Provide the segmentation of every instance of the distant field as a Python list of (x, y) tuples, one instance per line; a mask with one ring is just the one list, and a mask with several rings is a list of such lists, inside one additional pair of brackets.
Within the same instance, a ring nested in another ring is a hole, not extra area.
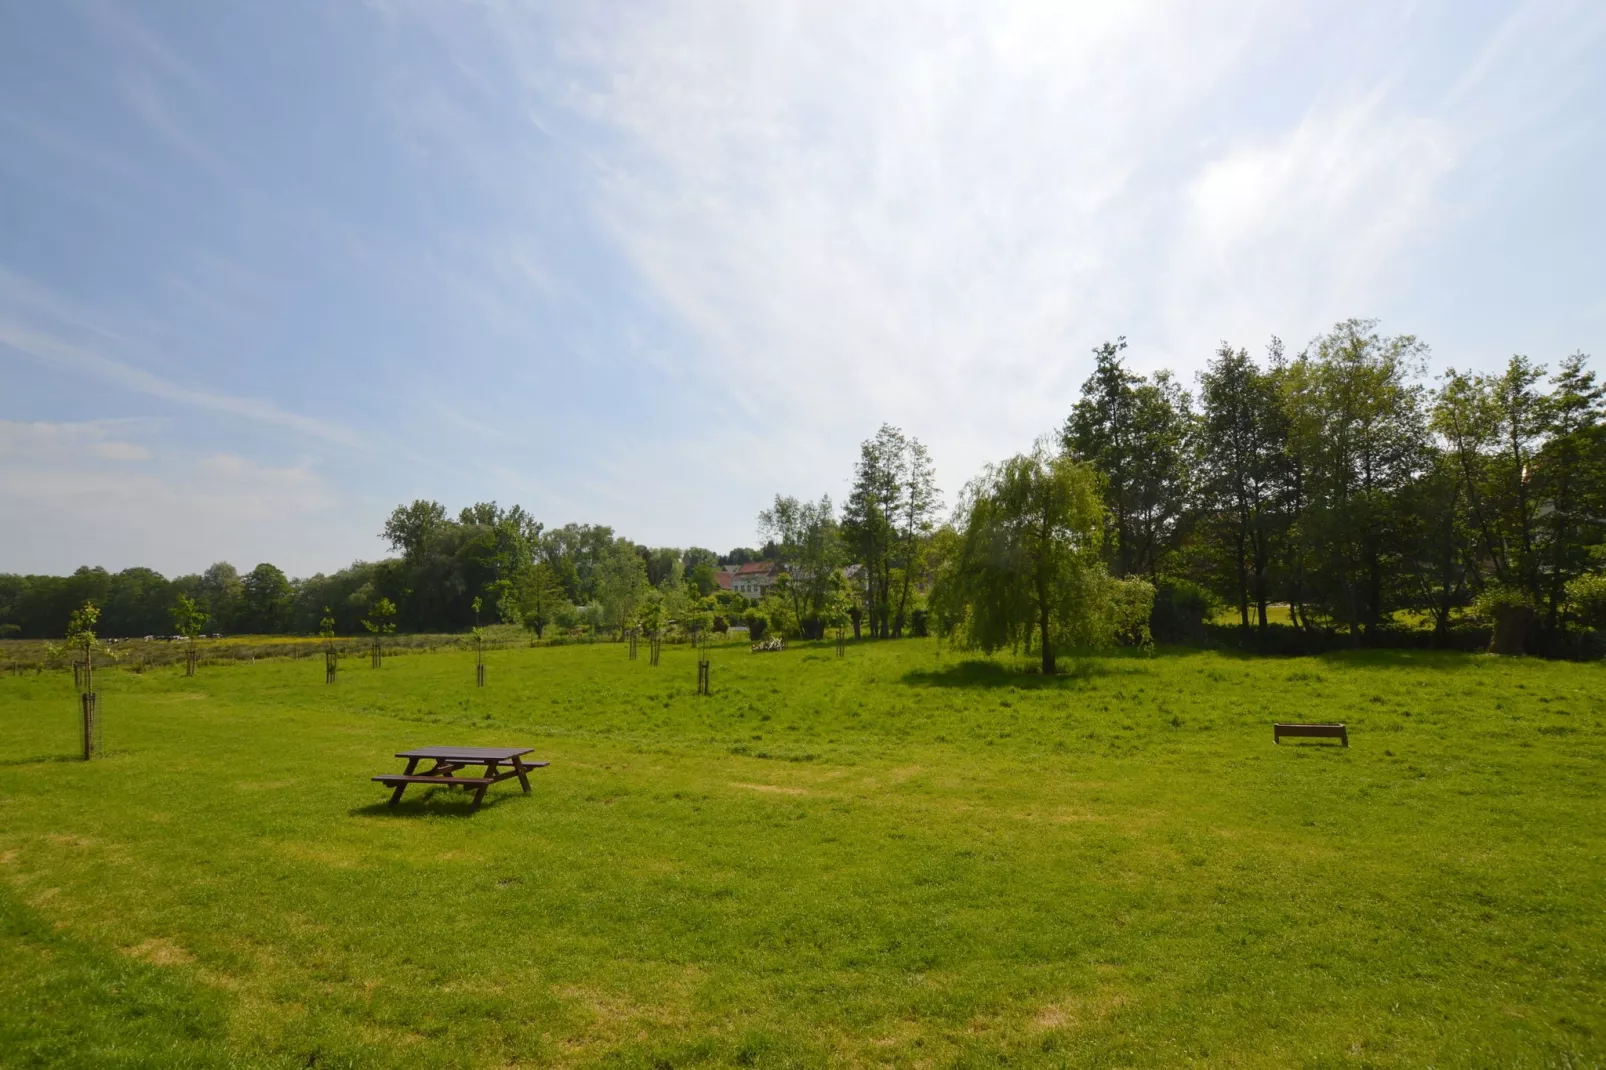
[[(1281, 660), (1188, 651), (1091, 659), (1050, 680), (911, 641), (753, 655), (735, 644), (713, 650), (713, 697), (694, 696), (694, 654), (669, 646), (656, 669), (613, 644), (493, 651), (486, 689), (474, 689), (472, 653), (395, 658), (378, 671), (353, 658), (331, 688), (319, 662), (278, 659), (100, 676), (108, 759), (77, 763), (71, 674), (0, 676), (0, 1063), (9, 1066), (1173, 1066), (1597, 1066), (1606, 1060), (1606, 666), (1447, 654), (1376, 652)], [(478, 814), (459, 795), (415, 793), (394, 813), (368, 775), (400, 768), (392, 752), (425, 743), (529, 744), (550, 761), (527, 798), (501, 784)], [(1345, 719), (1353, 745), (1271, 743), (1276, 719)]]
[[(231, 664), (263, 658), (321, 658), (326, 642), (314, 636), (286, 635), (239, 635), (198, 639), (199, 659), (205, 664)], [(103, 653), (97, 656), (96, 665), (138, 672), (185, 662), (188, 640), (141, 637), (105, 640)], [(0, 641), (0, 674), (37, 672), (70, 664), (51, 655), (52, 641), (6, 639)], [(389, 635), (383, 643), (387, 655), (465, 649), (471, 645), (471, 638), (463, 633)], [(531, 634), (520, 627), (498, 625), (482, 629), (487, 649), (532, 645)], [(370, 635), (338, 637), (333, 641), (340, 657), (367, 658), (374, 641)]]
[[(1427, 631), (1431, 632), (1436, 624), (1431, 612), (1405, 609), (1392, 611), (1387, 618), (1392, 627)], [(1240, 625), (1241, 617), (1236, 605), (1218, 605), (1209, 616), (1209, 623), (1227, 626)], [(1274, 603), (1267, 606), (1268, 624), (1274, 626), (1288, 626), (1295, 623), (1290, 606), (1286, 603)], [(1474, 619), (1469, 610), (1458, 607), (1450, 612), (1451, 627), (1463, 626)], [(1329, 621), (1323, 623), (1341, 633), (1345, 630), (1341, 622)], [(1258, 621), (1258, 609), (1251, 604), (1250, 617), (1252, 624)]]

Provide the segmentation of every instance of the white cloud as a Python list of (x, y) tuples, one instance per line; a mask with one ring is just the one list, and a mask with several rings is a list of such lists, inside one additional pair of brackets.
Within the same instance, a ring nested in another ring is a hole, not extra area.
[(0, 421), (0, 500), (7, 502), (6, 559), (0, 566), (5, 571), (64, 571), (80, 563), (102, 564), (113, 569), (145, 564), (169, 574), (197, 570), (219, 557), (234, 557), (247, 566), (268, 559), (295, 573), (326, 567), (327, 540), (354, 538), (339, 510), (340, 500), (315, 471), (306, 465), (269, 466), (225, 453), (193, 458), (156, 452), (127, 438), (151, 430), (148, 420), (71, 423)]
[[(841, 496), (860, 440), (892, 421), (930, 444), (950, 496), (976, 470), (1062, 423), (1099, 341), (1126, 333), (1137, 368), (1174, 367), (1186, 381), (1224, 337), (1253, 346), (1275, 331), (1295, 347), (1336, 319), (1359, 314), (1442, 340), (1418, 310), (1440, 308), (1465, 340), (1501, 313), (1455, 308), (1455, 282), (1432, 270), (1496, 223), (1539, 234), (1557, 217), (1512, 212), (1511, 178), (1557, 170), (1557, 144), (1599, 142), (1596, 110), (1587, 107), (1606, 9), (1583, 0), (1539, 0), (1496, 13), (1439, 0), (1405, 6), (1158, 1), (899, 5), (674, 3), (656, 7), (375, 0), (386, 31), (370, 38), (392, 66), (371, 70), (366, 46), (339, 82), (308, 82), (329, 123), (363, 131), (324, 182), (263, 184), (207, 166), (322, 140), (280, 141), (282, 115), (230, 110), (233, 86), (186, 37), (138, 31), (108, 94), (167, 139), (145, 138), (228, 192), (296, 237), (288, 246), (184, 233), (181, 271), (166, 263), (160, 302), (118, 301), (115, 282), (76, 307), (0, 267), (0, 343), (60, 372), (254, 425), (216, 447), (247, 455), (262, 440), (314, 451), (317, 461), (216, 460), (190, 469), (120, 432), (81, 445), (83, 463), (139, 468), (178, 490), (202, 480), (260, 492), (230, 507), (256, 517), (252, 503), (314, 502), (346, 446), (364, 446), (364, 474), (349, 466), (353, 493), (522, 500), (550, 520), (593, 519), (650, 542), (747, 540), (755, 513), (775, 491)], [(250, 339), (253, 399), (213, 390), (230, 339)], [(331, 378), (327, 393), (302, 394), (314, 374), (395, 344), (383, 375)], [(1569, 263), (1587, 297), (1554, 319), (1599, 324), (1589, 272)], [(118, 177), (74, 140), (47, 156), (85, 162), (78, 173)], [(287, 411), (295, 396), (311, 396), (361, 429)], [(285, 276), (305, 256), (318, 285)], [(329, 351), (274, 353), (289, 338)], [(372, 186), (374, 212), (343, 198)], [(373, 545), (369, 532), (329, 546)]]
[[(1154, 257), (1145, 238), (1160, 207), (1146, 196), (1189, 115), (1240, 59), (1258, 15), (1250, 8), (1208, 11), (1191, 4), (994, 7), (979, 21), (976, 9), (824, 9), (773, 18), (774, 9), (691, 8), (602, 27), (571, 27), (562, 86), (537, 84), (547, 107), (560, 106), (608, 132), (610, 152), (595, 158), (595, 211), (659, 300), (696, 333), (696, 369), (711, 382), (772, 382), (730, 399), (760, 414), (770, 439), (761, 453), (773, 479), (819, 480), (822, 439), (839, 467), (883, 418), (940, 443), (951, 484), (1064, 418), (1084, 355), (1095, 342), (1128, 328), (1138, 309), (1125, 280)], [(499, 34), (517, 45), (517, 27)]]
[(137, 461), (150, 459), (151, 453), (146, 446), (125, 440), (128, 435), (141, 433), (150, 429), (152, 422), (144, 420), (108, 420), (65, 423), (32, 422), (0, 420), (0, 459), (14, 465), (48, 466), (89, 457), (115, 461)]
[[(1187, 189), (1187, 215), (1171, 251), (1163, 303), (1167, 338), (1200, 348), (1221, 337), (1262, 341), (1274, 331), (1316, 331), (1339, 319), (1369, 313), (1394, 288), (1407, 283), (1408, 252), (1446, 220), (1438, 192), (1458, 160), (1464, 135), (1441, 120), (1391, 113), (1381, 92), (1341, 108), (1306, 116), (1297, 126), (1268, 141), (1243, 143), (1207, 163)], [(1306, 337), (1297, 334), (1288, 340), (1297, 347)]]
[[(1496, 21), (1441, 3), (1413, 7), (1146, 2), (894, 6), (673, 4), (629, 13), (586, 5), (550, 9), (503, 2), (477, 8), (388, 0), (387, 16), (453, 55), (452, 78), (390, 77), (395, 117), (504, 197), (487, 249), (537, 249), (522, 224), (541, 215), (554, 158), (584, 192), (592, 221), (633, 272), (630, 284), (682, 331), (664, 338), (614, 337), (620, 371), (692, 390), (695, 444), (611, 429), (612, 451), (544, 481), (549, 499), (585, 501), (640, 537), (687, 540), (711, 529), (740, 532), (774, 490), (841, 495), (859, 442), (886, 419), (929, 442), (950, 494), (984, 463), (1020, 449), (1065, 419), (1099, 341), (1126, 333), (1138, 369), (1175, 368), (1187, 382), (1224, 337), (1255, 346), (1276, 332), (1295, 347), (1339, 318), (1392, 314), (1425, 289), (1423, 251), (1468, 219), (1463, 170), (1470, 152), (1515, 133), (1511, 116), (1576, 100), (1583, 75), (1533, 77), (1534, 58), (1560, 42), (1573, 61), (1602, 21), (1578, 4), (1536, 2)], [(516, 322), (531, 294), (555, 297), (542, 272), (514, 286), (506, 270), (476, 273), (463, 287)], [(661, 468), (696, 469), (698, 456), (715, 458), (720, 488), (689, 511), (659, 504), (684, 488), (662, 481)], [(528, 116), (527, 138), (486, 137), (485, 109)], [(619, 293), (563, 291), (607, 318)]]
[[(85, 345), (81, 345), (19, 319), (0, 318), (0, 349), (8, 349), (45, 364), (57, 366), (94, 381), (111, 383), (123, 388), (182, 405), (275, 425), (338, 445), (356, 447), (367, 446), (366, 437), (341, 424), (289, 412), (266, 399), (235, 396), (201, 387), (187, 386)], [(0, 286), (14, 277), (0, 269)]]

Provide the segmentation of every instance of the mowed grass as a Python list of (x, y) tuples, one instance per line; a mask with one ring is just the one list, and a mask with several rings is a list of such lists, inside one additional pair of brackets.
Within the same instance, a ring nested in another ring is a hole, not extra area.
[[(500, 651), (488, 657), (488, 687), (473, 688), (473, 655), (446, 653), (346, 664), (336, 687), (323, 685), (321, 661), (271, 661), (203, 671), (106, 672), (99, 677), (109, 758), (78, 763), (70, 675), (0, 677), (0, 1063), (9, 1066), (507, 1066), (877, 1065), (1598, 1066), (1606, 1059), (1605, 667), (1459, 655), (1380, 653), (1279, 660), (1182, 651), (1089, 659), (1051, 680), (908, 641), (752, 655), (736, 646), (713, 651), (713, 697), (696, 697), (694, 655), (670, 646), (657, 669), (611, 645)], [(475, 814), (461, 794), (416, 789), (396, 812), (368, 776), (400, 768), (394, 751), (429, 744), (530, 745), (547, 760), (529, 797), (502, 783)], [(1273, 719), (1345, 719), (1353, 744), (1271, 742)]]

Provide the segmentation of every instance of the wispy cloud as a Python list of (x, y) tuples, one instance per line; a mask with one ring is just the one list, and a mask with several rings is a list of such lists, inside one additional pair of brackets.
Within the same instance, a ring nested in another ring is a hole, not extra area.
[(43, 467), (89, 459), (120, 461), (141, 461), (150, 459), (152, 455), (148, 446), (128, 440), (149, 432), (157, 422), (146, 419), (122, 419), (58, 423), (31, 421), (0, 420), (0, 456), (11, 463)]
[[(107, 328), (98, 318), (71, 301), (13, 271), (0, 267), (0, 349), (28, 358), (89, 381), (99, 381), (170, 402), (277, 426), (340, 446), (362, 447), (368, 444), (368, 437), (335, 422), (295, 414), (263, 399), (243, 397), (180, 383), (104, 351), (109, 347), (132, 348), (136, 345), (127, 335)], [(87, 337), (86, 342), (64, 337), (58, 329), (37, 323), (67, 324), (76, 335)]]
[(358, 535), (337, 512), (339, 498), (311, 467), (264, 465), (232, 454), (167, 455), (133, 439), (154, 431), (150, 421), (29, 422), (0, 420), (0, 498), (9, 504), (1, 571), (31, 567), (35, 561), (62, 560), (99, 563), (113, 568), (147, 565), (169, 573), (193, 570), (227, 552), (252, 561), (268, 559), (301, 573), (324, 566), (325, 540), (332, 535), (344, 540)]
[[(1599, 346), (1602, 223), (1588, 183), (1606, 160), (1600, 112), (1606, 8), (1586, 0), (1535, 0), (1499, 8), (1434, 0), (1406, 5), (1159, 0), (882, 7), (836, 3), (637, 7), (397, 0), (316, 9), (312, 23), (216, 5), (195, 19), (87, 0), (47, 9), (44, 62), (0, 51), (0, 122), (22, 147), (0, 152), (0, 181), (28, 224), (0, 272), (0, 354), (42, 391), (5, 415), (48, 416), (67, 385), (104, 384), (95, 414), (161, 412), (196, 440), (267, 470), (311, 471), (348, 498), (518, 499), (552, 522), (591, 519), (654, 543), (747, 541), (754, 514), (774, 492), (842, 495), (859, 441), (887, 420), (929, 442), (950, 495), (976, 470), (1064, 421), (1099, 341), (1125, 333), (1137, 368), (1173, 367), (1186, 380), (1224, 338), (1254, 346), (1275, 332), (1296, 346), (1337, 319), (1362, 314), (1425, 337), (1466, 365), (1493, 364), (1513, 341), (1534, 352)], [(107, 469), (162, 466), (166, 439), (107, 433)], [(350, 547), (371, 547), (371, 515)]]
[(14, 322), (0, 319), (0, 346), (42, 362), (68, 368), (82, 375), (99, 378), (130, 390), (168, 401), (283, 427), (342, 446), (361, 447), (367, 443), (363, 435), (341, 425), (288, 412), (266, 400), (235, 396), (179, 384), (131, 364)]

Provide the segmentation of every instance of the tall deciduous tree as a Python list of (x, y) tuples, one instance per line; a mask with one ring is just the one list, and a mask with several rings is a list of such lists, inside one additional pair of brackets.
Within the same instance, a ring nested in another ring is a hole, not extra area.
[(1241, 626), (1249, 629), (1251, 601), (1256, 605), (1259, 628), (1267, 628), (1268, 576), (1280, 478), (1283, 468), (1285, 430), (1274, 380), (1257, 366), (1244, 349), (1235, 350), (1224, 342), (1200, 379), (1202, 410), (1200, 430), (1203, 487), (1210, 510), (1225, 519)]
[(896, 606), (892, 612), (892, 628), (894, 636), (901, 636), (905, 622), (912, 582), (921, 572), (927, 546), (936, 527), (941, 506), (941, 494), (936, 485), (934, 468), (927, 448), (912, 436), (907, 439), (901, 472), (900, 496), (891, 519), (894, 539), (891, 549), (892, 566), (898, 571), (900, 580)]
[(759, 514), (759, 530), (762, 537), (779, 545), (782, 563), (790, 579), (786, 589), (794, 617), (807, 637), (815, 637), (830, 590), (830, 581), (842, 559), (841, 541), (830, 497), (824, 496), (817, 502), (801, 501), (794, 497), (777, 495), (772, 506)]
[(437, 501), (415, 500), (410, 506), (397, 506), (384, 525), (383, 535), (393, 548), (409, 559), (422, 553), (430, 537), (446, 520), (446, 508)]
[(293, 598), (293, 588), (282, 570), (269, 563), (262, 563), (255, 567), (243, 580), (240, 612), (245, 625), (244, 630), (254, 633), (271, 634), (283, 629)]
[(900, 634), (913, 580), (919, 572), (924, 547), (934, 529), (941, 503), (929, 454), (924, 445), (891, 425), (883, 425), (875, 437), (862, 443), (852, 490), (843, 508), (842, 534), (848, 549), (862, 561), (866, 611), (871, 636), (886, 637)]
[(1412, 336), (1383, 337), (1376, 333), (1376, 321), (1348, 320), (1320, 338), (1290, 368), (1285, 401), (1290, 415), (1290, 448), (1304, 470), (1310, 502), (1308, 540), (1323, 568), (1325, 587), (1320, 593), (1329, 612), (1346, 623), (1353, 637), (1377, 628), (1388, 608), (1389, 580), (1398, 563), (1401, 492), (1423, 468), (1428, 438), (1422, 386), (1416, 381), (1427, 347)]
[(844, 507), (842, 530), (848, 545), (863, 564), (866, 608), (870, 634), (874, 637), (890, 636), (890, 577), (892, 548), (896, 536), (895, 517), (901, 495), (903, 465), (907, 442), (900, 429), (884, 424), (875, 437), (862, 443), (853, 486)]
[(1063, 446), (1103, 474), (1104, 499), (1109, 507), (1107, 544), (1113, 565), (1121, 575), (1141, 573), (1157, 577), (1169, 552), (1177, 547), (1183, 535), (1189, 494), (1188, 451), (1192, 427), (1191, 402), (1167, 371), (1148, 379), (1126, 370), (1121, 353), (1127, 348), (1124, 337), (1095, 348), (1095, 369), (1086, 382), (1061, 435)]
[(241, 630), (239, 618), (244, 596), (244, 584), (236, 568), (228, 562), (215, 562), (201, 575), (196, 595), (203, 603), (216, 629), (231, 632)]
[(1586, 366), (1588, 358), (1580, 351), (1564, 359), (1546, 403), (1549, 415), (1548, 436), (1535, 464), (1535, 492), (1549, 507), (1536, 521), (1544, 542), (1542, 574), (1544, 588), (1539, 594), (1545, 610), (1545, 626), (1552, 631), (1558, 627), (1568, 584), (1586, 570), (1590, 562), (1586, 546), (1600, 542), (1606, 520), (1606, 430), (1602, 423), (1602, 408), (1606, 393)]
[(544, 561), (537, 561), (523, 578), (518, 591), (520, 613), (527, 628), (533, 630), (538, 638), (543, 637), (545, 628), (554, 622), (561, 607), (569, 605), (562, 587), (558, 582), (551, 566)]
[(649, 587), (644, 562), (628, 539), (617, 539), (597, 567), (595, 576), (597, 600), (601, 603), (605, 622), (622, 630), (630, 624)]

